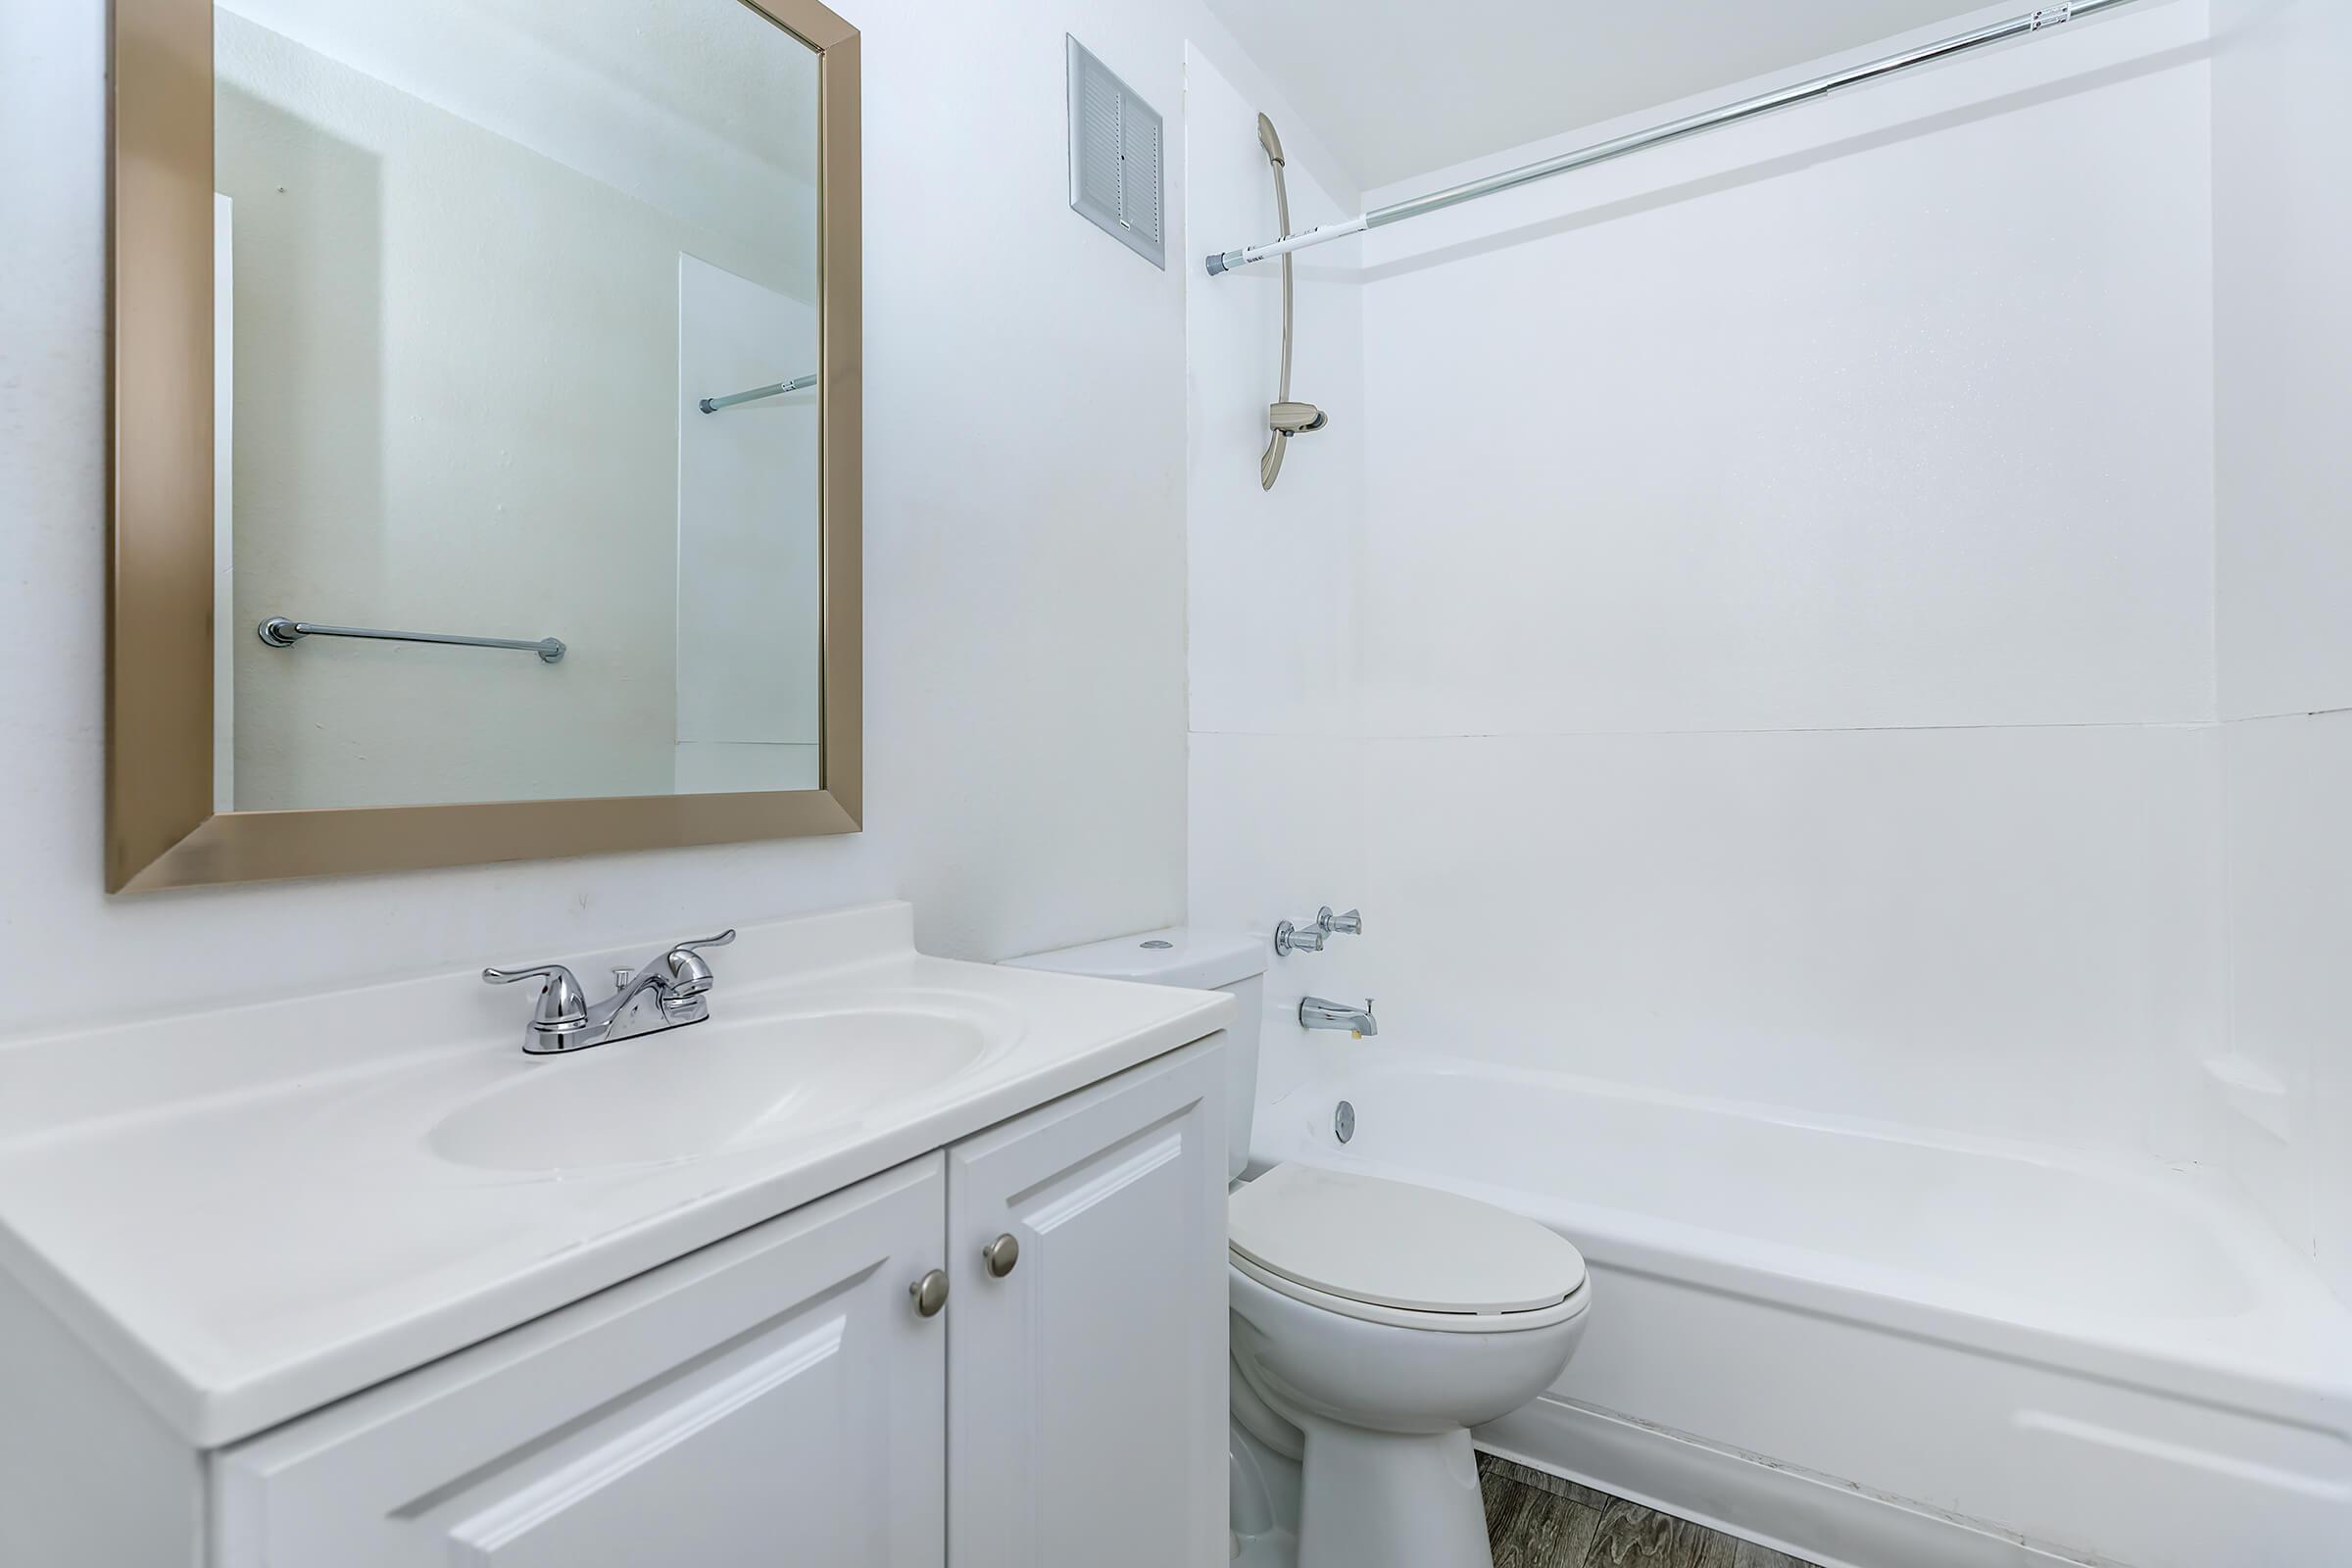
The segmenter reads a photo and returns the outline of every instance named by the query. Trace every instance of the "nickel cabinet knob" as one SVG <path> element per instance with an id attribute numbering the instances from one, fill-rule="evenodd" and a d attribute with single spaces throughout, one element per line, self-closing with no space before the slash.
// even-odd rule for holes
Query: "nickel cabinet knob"
<path id="1" fill-rule="evenodd" d="M 1018 1240 L 1010 1234 L 1002 1234 L 983 1248 L 983 1257 L 988 1273 L 994 1278 L 1002 1279 L 1012 1272 L 1018 1261 L 1020 1250 Z"/>
<path id="2" fill-rule="evenodd" d="M 908 1288 L 918 1315 L 926 1319 L 933 1317 L 943 1310 L 948 1298 L 950 1283 L 945 1271 L 933 1268 Z"/>

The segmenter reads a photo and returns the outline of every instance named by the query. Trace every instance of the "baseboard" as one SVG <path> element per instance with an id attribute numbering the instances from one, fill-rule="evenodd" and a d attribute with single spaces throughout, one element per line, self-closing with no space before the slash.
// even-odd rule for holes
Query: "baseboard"
<path id="1" fill-rule="evenodd" d="M 1799 1469 L 1550 1395 L 1475 1434 L 1480 1447 L 1506 1458 L 1827 1568 L 2117 1568 L 2108 1560 L 2071 1554 L 1983 1523 Z"/>

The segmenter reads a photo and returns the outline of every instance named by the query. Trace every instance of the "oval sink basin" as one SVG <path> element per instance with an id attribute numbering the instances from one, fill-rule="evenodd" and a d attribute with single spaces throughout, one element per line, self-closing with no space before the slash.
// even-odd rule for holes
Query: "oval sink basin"
<path id="1" fill-rule="evenodd" d="M 955 1013 L 903 1006 L 864 1008 L 690 1026 L 534 1061 L 522 1076 L 453 1110 L 430 1128 L 426 1142 L 444 1159 L 480 1168 L 547 1173 L 672 1162 L 722 1154 L 856 1118 L 890 1101 L 907 1100 L 950 1083 L 989 1056 L 1005 1032 Z"/>

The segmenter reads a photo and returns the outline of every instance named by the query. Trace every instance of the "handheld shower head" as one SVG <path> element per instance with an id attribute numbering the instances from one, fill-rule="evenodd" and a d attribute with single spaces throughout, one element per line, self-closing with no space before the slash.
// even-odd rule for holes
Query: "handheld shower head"
<path id="1" fill-rule="evenodd" d="M 1280 368 L 1276 401 L 1268 407 L 1268 427 L 1271 432 L 1260 459 L 1260 488 L 1271 490 L 1280 472 L 1290 437 L 1325 427 L 1329 418 L 1319 407 L 1291 399 L 1294 278 L 1292 261 L 1287 254 L 1282 258 L 1281 337 Z M 1257 118 L 1258 138 L 1272 168 L 1279 226 L 1286 237 L 1291 229 L 1283 148 L 1271 119 L 1261 112 Z M 1223 270 L 1222 258 L 1210 258 L 1210 272 Z"/>
<path id="2" fill-rule="evenodd" d="M 1268 419 L 1270 429 L 1282 437 L 1323 429 L 1328 422 L 1328 414 L 1311 404 L 1294 401 L 1283 401 L 1269 405 Z"/>
<path id="3" fill-rule="evenodd" d="M 1280 168 L 1286 161 L 1278 135 L 1270 119 L 1261 112 L 1257 120 L 1258 138 L 1272 164 Z"/>
<path id="4" fill-rule="evenodd" d="M 1261 488 L 1270 490 L 1279 474 L 1290 437 L 1325 428 L 1328 422 L 1328 415 L 1315 405 L 1284 399 L 1268 407 L 1268 426 L 1271 433 L 1260 461 Z"/>

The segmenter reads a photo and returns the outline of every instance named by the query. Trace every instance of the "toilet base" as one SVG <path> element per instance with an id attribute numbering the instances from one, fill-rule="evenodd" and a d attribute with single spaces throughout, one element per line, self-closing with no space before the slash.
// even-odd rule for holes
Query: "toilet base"
<path id="1" fill-rule="evenodd" d="M 1297 1568 L 1301 1476 L 1299 1461 L 1286 1450 L 1268 1445 L 1237 1419 L 1229 1422 L 1230 1495 L 1233 1568 Z"/>
<path id="2" fill-rule="evenodd" d="M 1307 1417 L 1301 1424 L 1306 1446 L 1302 1462 L 1298 1568 L 1493 1568 L 1474 1450 L 1469 1431 L 1460 1429 L 1433 1435 L 1389 1434 L 1347 1427 Z"/>
<path id="3" fill-rule="evenodd" d="M 1272 1446 L 1238 1419 L 1231 1423 L 1233 1568 L 1492 1568 L 1473 1446 L 1468 1431 L 1407 1436 L 1381 1434 L 1309 1419 L 1297 1432 L 1298 1445 Z M 1303 1460 L 1283 1450 L 1302 1446 Z"/>

